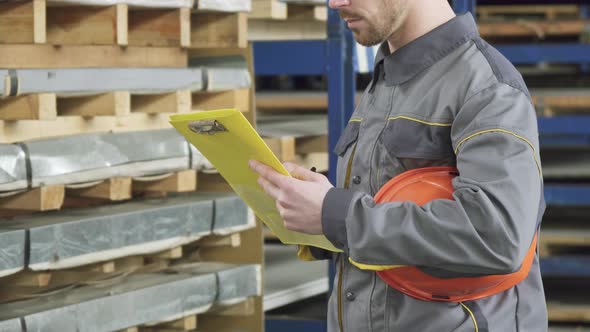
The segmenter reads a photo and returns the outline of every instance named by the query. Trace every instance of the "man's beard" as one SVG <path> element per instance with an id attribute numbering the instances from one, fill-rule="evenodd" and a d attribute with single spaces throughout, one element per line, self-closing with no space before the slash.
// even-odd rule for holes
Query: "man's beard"
<path id="1" fill-rule="evenodd" d="M 388 38 L 390 34 L 382 30 L 377 30 L 374 26 L 370 26 L 367 30 L 359 31 L 352 30 L 355 39 L 360 45 L 365 46 L 372 46 L 380 44 Z"/>

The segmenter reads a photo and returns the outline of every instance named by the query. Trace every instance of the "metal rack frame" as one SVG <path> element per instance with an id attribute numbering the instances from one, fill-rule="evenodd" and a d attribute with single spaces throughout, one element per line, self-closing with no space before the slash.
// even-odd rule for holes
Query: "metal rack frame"
<path id="1" fill-rule="evenodd" d="M 332 151 L 339 137 L 354 109 L 355 83 L 355 44 L 351 33 L 346 27 L 336 11 L 329 10 L 327 27 L 328 35 L 327 40 L 254 42 L 255 74 L 260 75 L 327 75 L 328 88 L 329 151 Z M 495 45 L 497 49 L 507 57 L 514 64 L 534 64 L 546 62 L 561 64 L 580 64 L 586 72 L 590 67 L 590 44 L 568 43 L 559 44 L 539 44 Z M 543 144 L 590 145 L 590 117 L 574 116 L 564 116 L 552 118 L 539 118 L 539 127 Z M 590 187 L 570 186 L 553 186 L 549 185 L 544 188 L 548 204 L 572 205 L 590 205 Z M 580 260 L 573 258 L 565 260 L 543 259 L 543 275 L 561 275 L 590 276 L 590 268 L 580 269 L 587 261 L 587 257 Z M 453 9 L 458 13 L 471 12 L 475 16 L 477 0 L 453 0 Z M 330 153 L 330 180 L 335 183 L 337 155 Z M 325 324 L 314 325 L 305 321 L 307 331 L 325 331 Z M 271 327 L 281 326 L 286 332 L 290 328 L 278 322 L 272 322 Z M 589 10 L 586 4 L 584 14 L 587 18 Z M 334 272 L 331 266 L 330 273 L 332 281 Z"/>

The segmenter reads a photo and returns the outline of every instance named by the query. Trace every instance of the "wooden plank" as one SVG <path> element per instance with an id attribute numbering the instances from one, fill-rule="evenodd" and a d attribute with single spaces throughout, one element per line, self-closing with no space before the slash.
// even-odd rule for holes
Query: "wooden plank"
<path id="1" fill-rule="evenodd" d="M 275 111 L 282 110 L 288 111 L 299 110 L 320 110 L 325 111 L 328 107 L 328 99 L 327 92 L 323 91 L 305 91 L 301 92 L 257 92 L 256 97 L 256 105 L 258 110 L 271 110 Z M 356 98 L 356 103 L 360 100 L 362 93 L 357 93 Z"/>
<path id="2" fill-rule="evenodd" d="M 149 46 L 172 47 L 177 47 L 181 46 L 181 13 L 180 9 L 157 9 L 151 8 L 147 9 L 141 8 L 130 8 L 128 15 L 128 23 L 129 29 L 128 31 L 129 45 L 134 46 Z"/>
<path id="3" fill-rule="evenodd" d="M 63 205 L 65 190 L 63 185 L 53 185 L 33 189 L 29 191 L 12 196 L 6 197 L 0 199 L 0 209 L 36 211 L 41 211 L 58 210 Z"/>
<path id="4" fill-rule="evenodd" d="M 76 116 L 68 116 L 58 117 L 54 120 L 50 121 L 33 120 L 11 121 L 4 121 L 0 120 L 0 143 L 10 143 L 34 140 L 38 139 L 73 135 L 87 133 L 122 132 L 171 128 L 169 121 L 170 113 L 153 114 L 133 113 L 125 117 L 105 116 L 87 118 Z"/>
<path id="5" fill-rule="evenodd" d="M 557 113 L 568 112 L 585 112 L 590 111 L 590 97 L 583 95 L 573 95 L 569 96 L 532 96 L 533 102 L 537 107 L 542 109 L 545 116 L 553 116 Z"/>
<path id="6" fill-rule="evenodd" d="M 313 20 L 325 22 L 327 19 L 327 6 L 318 6 L 306 4 L 288 4 L 287 7 L 288 16 L 288 20 Z"/>
<path id="7" fill-rule="evenodd" d="M 177 259 L 182 258 L 183 254 L 183 248 L 181 247 L 175 247 L 177 248 L 170 249 L 152 256 L 150 256 L 150 259 Z"/>
<path id="8" fill-rule="evenodd" d="M 192 99 L 193 109 L 198 110 L 214 110 L 219 109 L 234 108 L 244 112 L 250 111 L 250 89 L 238 89 L 236 90 L 218 92 L 200 92 L 192 94 Z"/>
<path id="9" fill-rule="evenodd" d="M 66 194 L 69 196 L 73 196 L 115 201 L 127 200 L 132 198 L 131 192 L 132 184 L 132 179 L 129 177 L 119 177 L 106 180 L 101 183 L 88 188 L 72 189 L 67 188 Z"/>
<path id="10" fill-rule="evenodd" d="M 191 48 L 199 49 L 208 48 L 243 48 L 247 47 L 248 33 L 248 21 L 246 13 L 231 13 L 209 12 L 196 12 L 191 17 Z"/>
<path id="11" fill-rule="evenodd" d="M 551 19 L 555 19 L 559 16 L 578 16 L 580 13 L 580 7 L 576 5 L 489 5 L 477 7 L 477 12 L 480 16 L 481 19 L 488 19 L 493 16 L 520 15 L 539 15 Z"/>
<path id="12" fill-rule="evenodd" d="M 248 35 L 248 40 L 253 41 L 293 40 L 325 40 L 327 37 L 326 26 L 325 22 L 314 20 L 305 21 L 293 20 L 254 20 L 249 20 Z"/>
<path id="13" fill-rule="evenodd" d="M 241 237 L 240 233 L 236 233 L 226 236 L 209 236 L 202 239 L 197 243 L 200 248 L 225 247 L 223 246 L 235 247 L 239 247 L 241 244 Z"/>
<path id="14" fill-rule="evenodd" d="M 131 112 L 138 112 L 150 114 L 161 113 L 186 113 L 191 111 L 192 107 L 191 90 L 182 90 L 166 94 L 144 95 L 131 95 Z"/>
<path id="15" fill-rule="evenodd" d="M 197 174 L 196 170 L 184 170 L 186 171 L 175 172 L 164 178 L 155 180 L 150 180 L 149 178 L 141 179 L 136 178 L 133 182 L 133 192 L 191 192 L 196 190 L 197 186 Z"/>
<path id="16" fill-rule="evenodd" d="M 252 10 L 250 14 L 250 18 L 255 19 L 287 19 L 287 5 L 279 0 L 252 0 Z"/>
<path id="17" fill-rule="evenodd" d="M 279 138 L 264 138 L 265 142 L 277 157 L 278 157 L 281 162 L 288 161 L 296 161 L 295 144 L 295 137 L 281 137 Z"/>
<path id="18" fill-rule="evenodd" d="M 590 322 L 590 304 L 572 304 L 556 302 L 549 300 L 547 304 L 548 312 L 548 317 L 549 321 L 556 322 Z"/>
<path id="19" fill-rule="evenodd" d="M 47 39 L 47 19 L 46 0 L 33 0 L 34 10 L 34 38 L 33 42 L 38 44 L 41 43 L 46 43 Z"/>
<path id="20" fill-rule="evenodd" d="M 552 36 L 579 36 L 584 32 L 588 22 L 580 19 L 581 20 L 555 21 L 529 21 L 507 22 L 483 22 L 479 23 L 479 27 L 480 35 L 485 38 L 502 37 L 536 37 L 542 39 Z"/>
<path id="21" fill-rule="evenodd" d="M 122 48 L 118 46 L 69 46 L 55 47 L 51 45 L 28 45 L 0 44 L 0 68 L 19 68 L 23 69 L 40 68 L 69 68 L 92 67 L 98 68 L 119 67 L 139 68 L 146 67 L 186 67 L 188 62 L 186 50 L 178 48 L 142 47 L 132 47 Z"/>
<path id="22" fill-rule="evenodd" d="M 114 92 L 96 95 L 79 97 L 73 97 L 57 98 L 57 110 L 59 115 L 64 116 L 81 116 L 85 117 L 102 116 L 124 116 L 130 114 L 130 94 L 127 92 Z"/>
<path id="23" fill-rule="evenodd" d="M 315 6 L 314 11 L 314 18 L 316 21 L 327 22 L 328 16 L 328 7 L 324 5 L 320 5 L 322 6 Z"/>
<path id="24" fill-rule="evenodd" d="M 329 167 L 329 156 L 327 152 L 319 153 L 312 153 L 305 155 L 298 155 L 295 162 L 300 165 L 308 169 L 315 167 L 318 173 L 324 173 L 328 171 Z"/>
<path id="25" fill-rule="evenodd" d="M 117 6 L 71 6 L 66 8 L 62 7 L 52 7 L 50 6 L 46 8 L 47 12 L 47 43 L 57 45 L 106 45 L 117 44 Z"/>
<path id="26" fill-rule="evenodd" d="M 233 305 L 221 308 L 221 310 L 217 310 L 211 313 L 212 315 L 225 316 L 248 316 L 256 314 L 255 302 L 255 298 L 249 298 L 244 301 Z"/>
<path id="27" fill-rule="evenodd" d="M 235 315 L 230 318 L 225 315 L 210 314 L 199 316 L 199 328 L 203 331 L 230 332 L 236 331 L 251 332 L 256 332 L 263 331 L 263 325 L 262 297 L 252 297 L 253 305 L 253 309 L 249 309 L 254 313 L 250 315 Z"/>
<path id="28" fill-rule="evenodd" d="M 117 4 L 116 7 L 116 24 L 117 30 L 116 34 L 117 38 L 117 45 L 124 46 L 128 45 L 129 38 L 128 34 L 129 26 L 128 13 L 129 9 L 127 4 Z"/>
<path id="29" fill-rule="evenodd" d="M 14 97 L 9 97 L 4 99 L 0 99 L 0 119 L 5 120 L 54 120 L 57 116 L 57 111 L 56 98 L 55 94 L 37 94 L 35 95 L 30 95 Z"/>
<path id="30" fill-rule="evenodd" d="M 13 3 L 9 2 L 0 4 L 0 43 L 30 43 L 34 42 L 34 24 L 35 20 L 34 15 L 34 2 L 21 2 Z"/>
<path id="31" fill-rule="evenodd" d="M 180 43 L 181 47 L 190 47 L 191 39 L 191 20 L 192 8 L 180 8 Z"/>
<path id="32" fill-rule="evenodd" d="M 326 135 L 321 136 L 305 137 L 297 138 L 295 143 L 296 153 L 306 155 L 306 154 L 326 152 L 328 151 L 328 136 Z"/>
<path id="33" fill-rule="evenodd" d="M 539 254 L 544 257 L 558 254 L 561 252 L 574 250 L 586 249 L 590 248 L 590 230 L 584 228 L 576 229 L 560 229 L 544 228 L 541 233 L 539 249 Z"/>
<path id="34" fill-rule="evenodd" d="M 154 326 L 150 326 L 140 327 L 138 331 L 145 332 L 152 332 L 150 331 L 159 332 L 165 332 L 172 331 L 176 332 L 183 331 L 192 331 L 196 329 L 198 325 L 197 322 L 198 322 L 196 314 L 191 316 L 186 317 L 170 322 L 166 323 L 158 324 Z"/>

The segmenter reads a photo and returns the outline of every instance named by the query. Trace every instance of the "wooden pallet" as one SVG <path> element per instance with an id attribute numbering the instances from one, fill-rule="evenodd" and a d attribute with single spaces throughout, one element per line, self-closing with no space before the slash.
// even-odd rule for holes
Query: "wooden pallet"
<path id="1" fill-rule="evenodd" d="M 140 95 L 132 94 L 127 91 L 113 92 L 81 97 L 59 97 L 52 93 L 43 93 L 0 99 L 0 120 L 54 120 L 59 116 L 80 116 L 84 117 L 107 116 L 126 116 L 132 113 L 154 114 L 159 113 L 185 113 L 191 111 L 191 90 L 182 90 L 176 92 L 161 94 Z"/>
<path id="2" fill-rule="evenodd" d="M 224 248 L 239 248 L 242 243 L 242 233 L 236 233 L 225 236 L 207 236 L 185 247 L 176 247 L 152 254 L 126 257 L 94 264 L 80 266 L 63 270 L 33 271 L 28 269 L 1 279 L 0 288 L 0 303 L 10 302 L 33 297 L 42 297 L 50 292 L 66 288 L 73 285 L 96 283 L 106 280 L 119 278 L 132 273 L 145 272 L 153 272 L 165 269 L 175 262 L 187 262 L 210 261 L 203 258 L 198 254 L 199 250 L 220 250 Z"/>
<path id="3" fill-rule="evenodd" d="M 585 303 L 581 302 L 575 303 L 568 303 L 553 301 L 549 300 L 547 304 L 548 313 L 548 317 L 549 321 L 554 322 L 563 322 L 590 323 L 590 304 Z"/>
<path id="4" fill-rule="evenodd" d="M 144 257 L 136 256 L 84 266 L 72 269 L 53 271 L 33 272 L 35 271 L 25 270 L 19 273 L 2 279 L 0 290 L 0 303 L 16 301 L 30 298 L 47 296 L 53 292 L 58 292 L 65 289 L 69 286 L 84 283 L 95 283 L 112 278 L 117 278 L 139 270 L 143 268 L 156 269 L 166 268 L 164 263 L 147 267 Z"/>
<path id="5" fill-rule="evenodd" d="M 153 67 L 182 68 L 188 65 L 188 52 L 182 48 L 160 47 L 127 47 L 123 48 L 118 46 L 88 46 L 66 45 L 58 47 L 45 44 L 0 44 L 0 68 L 29 69 L 56 68 L 82 68 L 86 67 L 97 68 L 148 68 Z"/>
<path id="6" fill-rule="evenodd" d="M 576 229 L 565 229 L 545 228 L 541 230 L 541 235 L 539 249 L 540 256 L 552 256 L 572 252 L 583 252 L 590 253 L 590 230 L 584 228 Z"/>
<path id="7" fill-rule="evenodd" d="M 247 19 L 245 13 L 222 13 L 193 11 L 193 8 L 163 8 L 131 7 L 126 4 L 119 4 L 108 6 L 95 6 L 80 4 L 71 4 L 65 5 L 45 0 L 35 0 L 22 2 L 10 2 L 0 4 L 0 43 L 9 44 L 89 45 L 104 45 L 208 48 L 213 47 L 246 47 Z"/>
<path id="8" fill-rule="evenodd" d="M 548 95 L 546 96 L 533 96 L 533 101 L 536 107 L 541 111 L 544 116 L 552 116 L 559 113 L 568 113 L 566 112 L 577 113 L 586 112 L 590 111 L 590 96 L 582 95 L 575 95 L 567 96 L 569 95 L 560 96 L 556 95 L 554 96 Z"/>
<path id="9" fill-rule="evenodd" d="M 304 91 L 302 92 L 258 92 L 256 96 L 256 102 L 257 108 L 261 111 L 276 112 L 313 111 L 326 112 L 328 105 L 328 96 L 326 91 Z M 357 104 L 363 93 L 357 93 L 355 97 Z"/>
<path id="10" fill-rule="evenodd" d="M 276 0 L 252 0 L 252 11 L 249 17 L 252 19 L 293 20 L 312 20 L 324 22 L 327 21 L 327 6 L 323 5 L 309 4 L 289 4 Z"/>
<path id="11" fill-rule="evenodd" d="M 284 162 L 287 161 L 305 160 L 307 155 L 316 154 L 327 153 L 328 149 L 328 138 L 326 134 L 321 136 L 303 137 L 296 138 L 294 137 L 264 138 L 264 141 L 280 160 Z"/>
<path id="12" fill-rule="evenodd" d="M 553 37 L 565 37 L 572 36 L 579 37 L 586 34 L 586 27 L 590 21 L 579 19 L 569 19 L 565 20 L 551 21 L 552 20 L 543 21 L 519 20 L 514 21 L 488 22 L 479 22 L 479 27 L 480 35 L 485 38 L 493 39 L 502 37 L 507 38 L 524 38 L 522 37 L 534 38 L 537 40 L 542 40 Z"/>
<path id="13" fill-rule="evenodd" d="M 209 110 L 235 108 L 243 112 L 248 112 L 251 108 L 251 100 L 250 96 L 251 92 L 250 89 L 236 89 L 236 90 L 216 92 L 199 92 L 192 94 L 192 109 L 197 110 Z"/>
<path id="14" fill-rule="evenodd" d="M 65 185 L 50 185 L 5 195 L 5 197 L 0 197 L 0 209 L 2 216 L 17 215 L 34 211 L 45 211 L 58 210 L 64 207 L 83 207 L 99 205 L 109 202 L 114 202 L 128 200 L 134 197 L 162 197 L 169 193 L 193 192 L 197 190 L 197 172 L 193 170 L 186 170 L 153 177 L 134 178 L 128 177 L 119 177 L 87 184 Z"/>
<path id="15" fill-rule="evenodd" d="M 566 17 L 567 18 L 580 17 L 580 6 L 574 5 L 501 5 L 497 6 L 477 6 L 477 13 L 480 20 L 487 20 L 502 17 L 500 18 L 513 17 L 537 17 L 539 18 L 553 20 Z"/>
<path id="16" fill-rule="evenodd" d="M 169 332 L 194 331 L 198 328 L 208 331 L 220 331 L 219 328 L 226 328 L 229 321 L 232 325 L 237 323 L 231 323 L 235 318 L 246 317 L 256 314 L 256 298 L 250 297 L 238 303 L 228 306 L 214 308 L 211 312 L 196 315 L 192 315 L 171 321 L 128 328 L 118 332 Z M 211 326 L 211 320 L 222 319 L 221 326 L 218 322 Z M 238 327 L 240 325 L 233 325 Z"/>

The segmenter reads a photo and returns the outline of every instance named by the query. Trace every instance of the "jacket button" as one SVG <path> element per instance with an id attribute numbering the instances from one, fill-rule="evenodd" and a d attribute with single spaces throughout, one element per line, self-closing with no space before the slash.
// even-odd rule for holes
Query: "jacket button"
<path id="1" fill-rule="evenodd" d="M 351 302 L 355 300 L 356 297 L 354 293 L 350 292 L 347 292 L 346 295 L 346 299 Z"/>
<path id="2" fill-rule="evenodd" d="M 354 176 L 352 180 L 355 185 L 359 185 L 361 182 L 361 177 L 359 176 Z"/>

